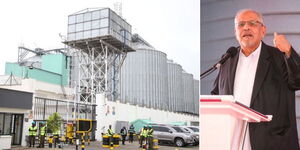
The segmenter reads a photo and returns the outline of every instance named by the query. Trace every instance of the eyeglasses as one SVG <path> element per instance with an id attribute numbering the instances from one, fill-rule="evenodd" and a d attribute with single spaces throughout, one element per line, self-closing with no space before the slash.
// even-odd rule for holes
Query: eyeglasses
<path id="1" fill-rule="evenodd" d="M 239 27 L 243 27 L 247 24 L 252 27 L 255 27 L 259 24 L 263 25 L 264 24 L 258 21 L 252 20 L 249 21 L 241 21 L 237 23 L 238 28 Z"/>

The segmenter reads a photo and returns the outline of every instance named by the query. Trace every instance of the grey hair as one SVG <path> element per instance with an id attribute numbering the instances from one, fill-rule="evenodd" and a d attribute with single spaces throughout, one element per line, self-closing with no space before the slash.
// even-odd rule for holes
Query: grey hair
<path id="1" fill-rule="evenodd" d="M 236 13 L 234 21 L 235 25 L 237 24 L 237 17 L 243 13 L 247 12 L 251 12 L 255 13 L 258 17 L 259 21 L 264 25 L 264 23 L 263 19 L 262 14 L 252 9 L 242 9 L 240 10 Z"/>

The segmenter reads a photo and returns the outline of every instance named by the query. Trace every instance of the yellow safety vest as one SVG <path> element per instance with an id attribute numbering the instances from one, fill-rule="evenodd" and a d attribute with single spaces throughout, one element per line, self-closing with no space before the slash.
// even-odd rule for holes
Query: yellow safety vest
<path id="1" fill-rule="evenodd" d="M 37 127 L 36 126 L 34 127 L 30 126 L 29 129 L 29 136 L 36 136 L 37 131 Z"/>
<path id="2" fill-rule="evenodd" d="M 44 126 L 40 128 L 40 135 L 45 135 L 46 129 L 46 127 Z"/>
<path id="3" fill-rule="evenodd" d="M 147 130 L 146 129 L 142 129 L 141 135 L 145 137 L 147 137 Z"/>
<path id="4" fill-rule="evenodd" d="M 148 130 L 148 135 L 149 137 L 153 137 L 153 129 L 149 129 L 151 130 Z"/>
<path id="5" fill-rule="evenodd" d="M 108 129 L 108 135 L 111 136 L 114 134 L 112 130 L 113 129 Z"/>

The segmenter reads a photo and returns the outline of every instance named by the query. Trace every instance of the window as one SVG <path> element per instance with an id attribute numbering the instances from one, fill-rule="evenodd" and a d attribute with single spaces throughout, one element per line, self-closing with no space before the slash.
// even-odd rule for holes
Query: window
<path id="1" fill-rule="evenodd" d="M 100 17 L 100 11 L 93 11 L 92 14 L 92 20 L 97 19 L 101 18 Z"/>
<path id="2" fill-rule="evenodd" d="M 186 133 L 192 133 L 186 128 L 182 127 L 181 129 Z"/>
<path id="3" fill-rule="evenodd" d="M 84 30 L 90 30 L 91 28 L 91 22 L 85 22 L 84 25 Z"/>
<path id="4" fill-rule="evenodd" d="M 76 20 L 76 16 L 74 15 L 70 16 L 69 15 L 68 23 L 70 24 L 74 24 Z"/>
<path id="5" fill-rule="evenodd" d="M 84 31 L 84 36 L 83 34 L 84 38 L 90 38 L 91 36 L 91 31 Z"/>
<path id="6" fill-rule="evenodd" d="M 99 33 L 99 29 L 95 30 L 92 30 L 92 35 L 90 36 L 95 37 L 99 36 L 100 32 Z"/>
<path id="7" fill-rule="evenodd" d="M 172 127 L 178 132 L 185 132 L 182 130 L 178 127 Z"/>
<path id="8" fill-rule="evenodd" d="M 76 17 L 76 23 L 83 22 L 83 16 L 84 18 L 83 14 L 78 14 Z"/>
<path id="9" fill-rule="evenodd" d="M 169 132 L 171 130 L 169 128 L 165 127 L 161 127 L 162 132 Z"/>
<path id="10" fill-rule="evenodd" d="M 83 39 L 83 32 L 77 32 L 76 35 L 76 40 Z"/>
<path id="11" fill-rule="evenodd" d="M 108 10 L 110 9 L 104 9 L 102 10 L 101 10 L 100 14 L 100 18 L 103 18 L 108 17 L 109 13 Z"/>
<path id="12" fill-rule="evenodd" d="M 92 29 L 100 28 L 100 20 L 95 20 L 93 21 L 92 22 Z"/>
<path id="13" fill-rule="evenodd" d="M 195 132 L 199 132 L 199 129 L 194 127 L 187 127 L 190 129 L 194 131 Z"/>
<path id="14" fill-rule="evenodd" d="M 91 19 L 92 14 L 89 12 L 88 12 L 84 14 L 84 21 L 90 21 Z"/>
<path id="15" fill-rule="evenodd" d="M 107 35 L 108 33 L 108 28 L 101 28 L 100 31 L 100 35 Z"/>
<path id="16" fill-rule="evenodd" d="M 166 127 L 157 126 L 153 126 L 153 130 L 155 131 L 164 132 L 168 132 L 171 130 Z"/>
<path id="17" fill-rule="evenodd" d="M 100 22 L 100 27 L 108 27 L 108 19 L 101 19 Z"/>
<path id="18" fill-rule="evenodd" d="M 84 30 L 83 29 L 83 23 L 78 23 L 80 24 L 76 24 L 76 32 Z"/>
<path id="19" fill-rule="evenodd" d="M 154 131 L 159 131 L 159 127 L 155 126 L 152 127 Z"/>
<path id="20" fill-rule="evenodd" d="M 10 114 L 5 114 L 4 119 L 5 117 L 3 132 L 3 134 L 10 134 L 11 128 L 12 115 Z"/>
<path id="21" fill-rule="evenodd" d="M 74 32 L 75 32 L 75 24 L 71 25 L 69 25 L 68 30 L 69 33 Z"/>

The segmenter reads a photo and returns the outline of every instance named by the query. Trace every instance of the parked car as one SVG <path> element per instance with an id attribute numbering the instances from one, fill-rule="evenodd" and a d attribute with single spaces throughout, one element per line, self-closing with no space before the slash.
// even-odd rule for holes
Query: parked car
<path id="1" fill-rule="evenodd" d="M 199 127 L 195 126 L 186 126 L 187 128 L 192 130 L 194 133 L 199 134 Z"/>
<path id="2" fill-rule="evenodd" d="M 153 134 L 158 140 L 159 143 L 168 142 L 168 143 L 172 143 L 179 147 L 183 147 L 189 144 L 193 144 L 195 140 L 195 138 L 193 135 L 193 134 L 185 132 L 178 127 L 174 127 L 166 125 L 154 125 L 152 126 L 154 131 Z"/>
<path id="3" fill-rule="evenodd" d="M 199 145 L 199 128 L 191 126 L 180 126 L 182 129 L 189 133 L 192 133 L 195 138 L 194 140 L 195 140 L 193 144 L 194 146 Z"/>

